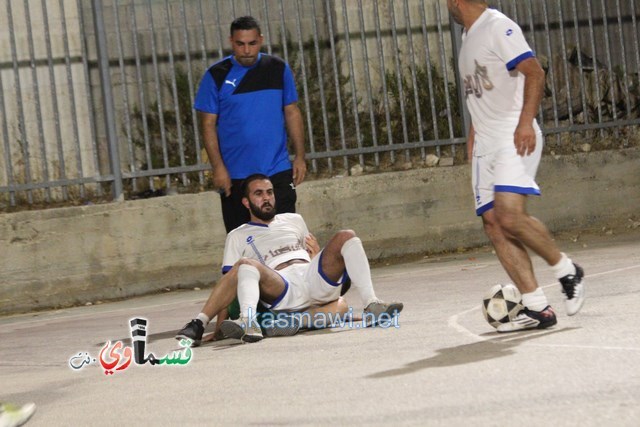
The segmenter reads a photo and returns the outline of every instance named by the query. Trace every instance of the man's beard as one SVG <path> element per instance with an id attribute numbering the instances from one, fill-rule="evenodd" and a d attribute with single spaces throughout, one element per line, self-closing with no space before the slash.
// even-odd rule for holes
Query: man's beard
<path id="1" fill-rule="evenodd" d="M 459 10 L 455 9 L 449 8 L 449 12 L 451 16 L 456 23 L 460 25 L 464 25 L 462 19 L 461 15 Z"/>
<path id="2" fill-rule="evenodd" d="M 261 208 L 249 201 L 249 207 L 250 211 L 254 216 L 263 221 L 269 221 L 273 219 L 276 214 L 275 203 L 270 211 L 263 211 Z M 265 206 L 266 203 L 262 205 Z M 271 204 L 268 205 L 271 206 Z"/>
<path id="3" fill-rule="evenodd" d="M 250 66 L 254 65 L 257 61 L 257 56 L 253 56 L 249 57 L 236 57 L 237 62 L 244 66 Z"/>

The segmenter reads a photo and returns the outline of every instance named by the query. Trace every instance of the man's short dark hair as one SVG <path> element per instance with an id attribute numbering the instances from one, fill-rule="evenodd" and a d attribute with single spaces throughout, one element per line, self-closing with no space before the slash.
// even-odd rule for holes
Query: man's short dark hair
<path id="1" fill-rule="evenodd" d="M 258 32 L 258 34 L 261 34 L 261 30 L 257 20 L 251 16 L 244 16 L 237 18 L 231 23 L 230 30 L 230 35 L 233 36 L 234 31 L 239 30 L 249 30 L 256 29 Z"/>
<path id="2" fill-rule="evenodd" d="M 270 180 L 270 179 L 267 175 L 256 173 L 258 174 L 253 174 L 249 176 L 243 181 L 242 186 L 242 191 L 243 197 L 249 198 L 248 190 L 249 192 L 249 184 L 252 182 L 259 180 Z"/>

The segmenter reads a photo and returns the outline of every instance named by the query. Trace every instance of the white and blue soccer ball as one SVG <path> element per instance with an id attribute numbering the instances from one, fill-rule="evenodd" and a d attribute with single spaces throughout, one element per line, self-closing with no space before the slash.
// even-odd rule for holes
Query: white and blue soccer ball
<path id="1" fill-rule="evenodd" d="M 488 323 L 495 328 L 504 323 L 511 321 L 523 308 L 521 294 L 515 285 L 510 284 L 498 284 L 493 286 L 484 297 L 482 307 L 483 314 Z"/>

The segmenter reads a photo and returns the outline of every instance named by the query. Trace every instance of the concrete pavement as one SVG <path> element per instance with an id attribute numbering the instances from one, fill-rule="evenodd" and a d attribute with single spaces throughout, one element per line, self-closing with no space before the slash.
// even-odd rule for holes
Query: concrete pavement
<path id="1" fill-rule="evenodd" d="M 0 318 L 0 375 L 2 386 L 0 400 L 18 403 L 35 402 L 39 407 L 28 426 L 113 425 L 122 423 L 160 426 L 183 425 L 315 425 L 392 424 L 447 426 L 469 425 L 498 426 L 513 424 L 528 425 L 635 426 L 640 424 L 640 341 L 636 310 L 640 303 L 640 230 L 623 229 L 620 234 L 578 237 L 576 243 L 567 235 L 559 243 L 586 270 L 588 299 L 580 314 L 568 318 L 564 313 L 561 292 L 549 269 L 538 258 L 534 259 L 540 283 L 558 314 L 559 324 L 551 330 L 499 335 L 483 320 L 480 308 L 481 295 L 494 284 L 507 281 L 494 255 L 487 248 L 454 255 L 426 258 L 408 263 L 376 267 L 373 271 L 378 297 L 405 302 L 398 328 L 348 328 L 299 333 L 296 337 L 275 338 L 249 345 L 227 340 L 197 347 L 186 365 L 134 365 L 108 376 L 96 361 L 75 370 L 68 365 L 74 355 L 87 353 L 97 360 L 106 340 L 129 346 L 129 318 L 142 317 L 149 319 L 146 351 L 161 357 L 182 349 L 172 335 L 200 310 L 209 290 L 174 292 L 107 304 Z"/>

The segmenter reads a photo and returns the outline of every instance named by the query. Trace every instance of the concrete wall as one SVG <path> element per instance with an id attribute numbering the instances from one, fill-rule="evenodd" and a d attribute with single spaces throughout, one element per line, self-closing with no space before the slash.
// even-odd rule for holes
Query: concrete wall
<path id="1" fill-rule="evenodd" d="M 225 237 L 217 194 L 208 192 L 110 204 L 26 212 L 0 215 L 0 314 L 137 295 L 168 287 L 206 285 L 218 278 Z M 338 228 L 353 228 L 361 237 L 371 260 L 417 253 L 445 251 L 488 244 L 479 221 L 474 214 L 468 165 L 462 165 L 308 182 L 299 187 L 299 212 L 305 217 L 309 227 L 323 243 Z M 543 197 L 531 199 L 530 210 L 554 231 L 586 228 L 623 221 L 640 212 L 640 149 L 544 158 L 539 171 Z"/>

